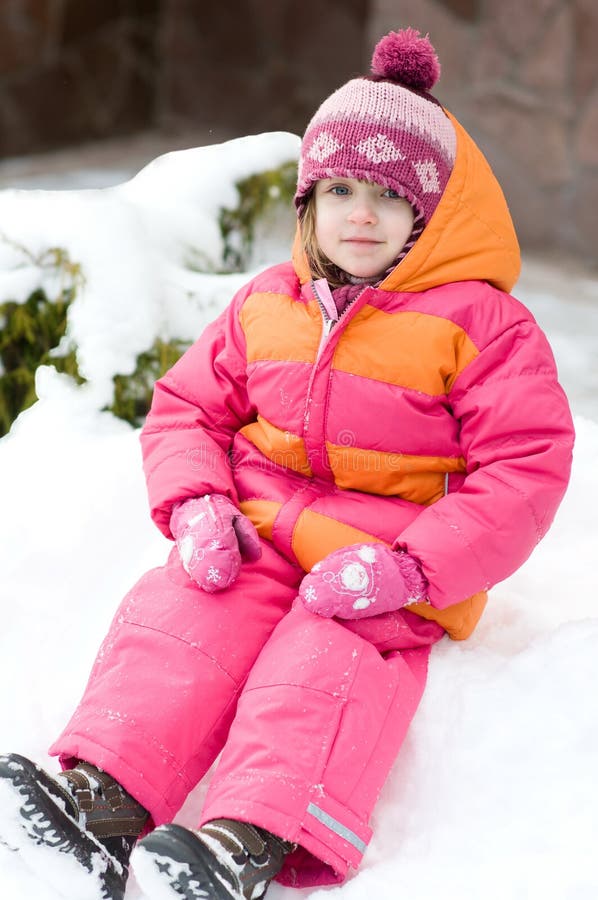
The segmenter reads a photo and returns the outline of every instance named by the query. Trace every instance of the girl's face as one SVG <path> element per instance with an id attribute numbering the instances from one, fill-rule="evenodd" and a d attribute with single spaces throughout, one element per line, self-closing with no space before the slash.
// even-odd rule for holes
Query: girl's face
<path id="1" fill-rule="evenodd" d="M 342 177 L 319 180 L 315 186 L 315 237 L 321 251 L 338 267 L 353 276 L 367 279 L 384 273 L 397 258 L 411 234 L 414 220 L 413 210 L 409 202 L 389 188 L 351 178 Z"/>

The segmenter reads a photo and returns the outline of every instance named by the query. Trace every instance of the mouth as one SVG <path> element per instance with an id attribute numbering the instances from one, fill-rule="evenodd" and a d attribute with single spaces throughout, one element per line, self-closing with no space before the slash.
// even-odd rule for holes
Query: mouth
<path id="1" fill-rule="evenodd" d="M 372 238 L 364 237 L 351 237 L 343 239 L 343 243 L 367 245 L 375 246 L 383 243 L 383 241 L 376 240 Z"/>

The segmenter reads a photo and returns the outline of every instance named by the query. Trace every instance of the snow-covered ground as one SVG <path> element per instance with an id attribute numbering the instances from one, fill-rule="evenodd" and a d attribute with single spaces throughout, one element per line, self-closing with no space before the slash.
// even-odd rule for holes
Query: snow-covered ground
<path id="1" fill-rule="evenodd" d="M 69 330 L 80 346 L 80 366 L 89 383 L 80 389 L 48 367 L 37 371 L 38 402 L 18 419 L 9 435 L 0 441 L 0 597 L 3 627 L 0 633 L 0 749 L 21 751 L 55 770 L 45 751 L 67 719 L 84 686 L 90 665 L 120 597 L 146 569 L 163 561 L 168 547 L 148 518 L 137 431 L 100 409 L 107 400 L 114 371 L 127 371 L 157 333 L 193 338 L 248 275 L 216 276 L 189 270 L 184 263 L 197 247 L 216 264 L 222 248 L 215 219 L 219 205 L 235 205 L 234 180 L 295 157 L 299 142 L 292 136 L 277 133 L 161 157 L 127 183 L 98 191 L 0 191 L 0 231 L 35 254 L 49 245 L 65 246 L 85 270 L 88 285 L 73 309 Z M 428 690 L 375 813 L 375 836 L 358 873 L 339 889 L 299 892 L 273 885 L 271 900 L 311 900 L 331 892 L 345 900 L 541 900 L 596 900 L 598 889 L 595 843 L 598 832 L 598 705 L 595 695 L 598 665 L 598 280 L 558 264 L 528 259 L 516 295 L 531 308 L 551 340 L 576 418 L 577 441 L 572 482 L 551 532 L 520 571 L 493 590 L 487 611 L 473 638 L 462 644 L 443 641 L 433 653 Z M 0 896 L 9 900 L 60 900 L 54 890 L 34 882 L 19 858 L 0 847 Z M 14 246 L 0 241 L 0 298 L 24 298 L 41 275 Z M 281 259 L 291 230 L 289 222 L 264 236 L 253 266 Z M 181 811 L 180 821 L 192 825 L 204 791 L 201 786 Z M 142 900 L 132 881 L 126 898 Z"/>

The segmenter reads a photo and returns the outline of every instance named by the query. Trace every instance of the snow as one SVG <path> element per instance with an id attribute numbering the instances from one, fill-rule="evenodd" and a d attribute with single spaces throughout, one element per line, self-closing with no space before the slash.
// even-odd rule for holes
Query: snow
<path id="1" fill-rule="evenodd" d="M 38 402 L 18 419 L 8 436 L 0 440 L 0 596 L 4 622 L 0 638 L 0 677 L 3 683 L 0 750 L 24 753 L 56 771 L 46 752 L 80 697 L 91 663 L 120 597 L 145 570 L 164 561 L 169 545 L 148 518 L 137 431 L 103 411 L 114 371 L 127 372 L 158 333 L 192 339 L 248 277 L 193 271 L 185 263 L 198 247 L 215 269 L 222 250 L 217 224 L 218 206 L 235 204 L 234 182 L 242 176 L 296 157 L 299 139 L 279 132 L 160 157 L 127 183 L 97 190 L 0 191 L 0 231 L 15 243 L 0 242 L 0 295 L 23 300 L 42 275 L 14 244 L 22 244 L 34 256 L 50 246 L 64 246 L 83 266 L 87 280 L 68 327 L 80 346 L 80 365 L 89 383 L 79 388 L 48 366 L 37 371 Z M 515 294 L 533 310 L 551 340 L 575 416 L 577 439 L 571 485 L 549 535 L 519 572 L 492 590 L 489 606 L 474 636 L 465 643 L 442 642 L 433 652 L 428 689 L 374 815 L 375 834 L 360 870 L 341 888 L 299 892 L 272 885 L 271 900 L 322 900 L 325 894 L 349 900 L 408 898 L 412 900 L 595 900 L 598 890 L 594 843 L 598 828 L 598 718 L 594 692 L 598 671 L 598 566 L 598 281 L 580 271 L 529 259 Z M 55 890 L 37 883 L 18 857 L 0 846 L 0 896 L 13 899 L 59 900 Z M 285 258 L 289 233 L 266 240 L 255 266 Z M 202 784 L 183 807 L 178 820 L 192 826 L 206 789 Z M 140 889 L 131 881 L 127 900 L 142 900 Z"/>

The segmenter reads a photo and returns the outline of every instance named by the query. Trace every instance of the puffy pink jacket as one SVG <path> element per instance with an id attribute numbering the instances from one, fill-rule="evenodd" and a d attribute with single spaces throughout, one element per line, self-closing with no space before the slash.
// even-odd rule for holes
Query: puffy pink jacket
<path id="1" fill-rule="evenodd" d="M 155 387 L 154 401 L 141 436 L 152 517 L 166 535 L 174 502 L 213 491 L 232 498 L 285 557 L 307 569 L 331 550 L 354 542 L 379 540 L 405 549 L 420 561 L 429 584 L 429 602 L 413 608 L 425 617 L 437 619 L 453 637 L 466 637 L 480 616 L 486 590 L 520 567 L 549 527 L 569 480 L 573 434 L 571 417 L 548 342 L 529 311 L 503 289 L 513 277 L 516 244 L 506 206 L 499 217 L 498 187 L 492 178 L 485 195 L 463 175 L 458 164 L 433 219 L 409 255 L 378 288 L 367 287 L 336 322 L 319 303 L 300 255 L 255 277 Z M 455 249 L 456 222 L 462 215 L 468 243 Z M 460 161 L 475 151 L 460 131 Z"/>

